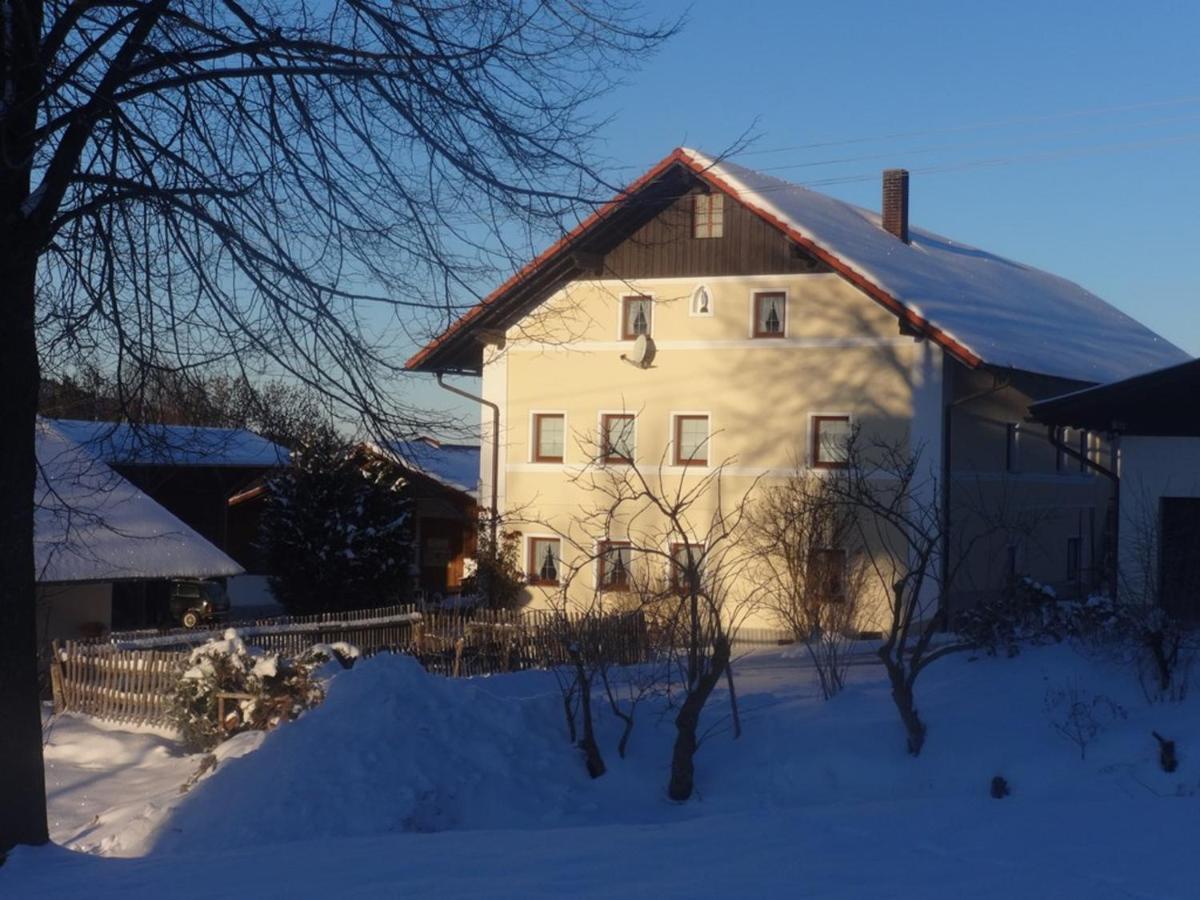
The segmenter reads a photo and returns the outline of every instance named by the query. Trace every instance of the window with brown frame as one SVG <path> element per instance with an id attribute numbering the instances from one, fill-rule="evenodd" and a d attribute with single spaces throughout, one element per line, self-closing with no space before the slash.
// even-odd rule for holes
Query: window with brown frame
<path id="1" fill-rule="evenodd" d="M 627 590 L 630 583 L 631 546 L 629 542 L 609 541 L 599 544 L 597 557 L 598 573 L 598 588 L 604 591 L 616 591 Z"/>
<path id="2" fill-rule="evenodd" d="M 810 551 L 806 574 L 807 590 L 822 603 L 842 602 L 845 598 L 846 578 L 846 555 L 844 549 L 832 548 L 821 548 Z"/>
<path id="3" fill-rule="evenodd" d="M 717 193 L 695 193 L 694 198 L 693 212 L 694 238 L 718 238 L 723 236 L 723 194 Z"/>
<path id="4" fill-rule="evenodd" d="M 709 420 L 708 415 L 676 415 L 674 419 L 674 464 L 678 466 L 708 466 Z"/>
<path id="5" fill-rule="evenodd" d="M 782 292 L 756 292 L 754 296 L 754 324 L 753 337 L 758 338 L 784 338 L 786 331 L 786 294 Z"/>
<path id="6" fill-rule="evenodd" d="M 820 415 L 812 417 L 811 452 L 812 465 L 817 468 L 843 468 L 848 465 L 849 445 L 851 434 L 851 422 L 849 416 Z"/>
<path id="7" fill-rule="evenodd" d="M 528 582 L 532 585 L 554 586 L 558 584 L 561 567 L 561 541 L 557 538 L 534 538 L 529 539 Z"/>
<path id="8" fill-rule="evenodd" d="M 651 333 L 653 309 L 653 302 L 651 298 L 646 296 L 627 296 L 622 298 L 622 340 L 634 340 L 641 335 L 649 337 Z"/>
<path id="9" fill-rule="evenodd" d="M 628 464 L 633 462 L 635 450 L 635 418 L 633 414 L 603 414 L 601 422 L 601 458 L 603 462 L 613 464 Z"/>
<path id="10" fill-rule="evenodd" d="M 565 420 L 562 414 L 538 413 L 533 415 L 533 462 L 544 463 L 561 463 L 564 459 L 565 431 Z"/>
<path id="11" fill-rule="evenodd" d="M 701 570 L 702 548 L 697 545 L 686 543 L 671 543 L 670 548 L 671 563 L 670 584 L 673 591 L 679 594 L 689 594 L 699 589 Z"/>

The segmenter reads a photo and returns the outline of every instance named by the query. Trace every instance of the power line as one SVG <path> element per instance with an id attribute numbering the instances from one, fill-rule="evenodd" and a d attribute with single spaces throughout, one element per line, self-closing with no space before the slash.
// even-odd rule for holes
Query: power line
<path id="1" fill-rule="evenodd" d="M 1186 134 L 1140 141 L 1117 142 L 1055 151 L 1049 151 L 937 164 L 926 167 L 909 169 L 914 174 L 939 174 L 979 168 L 992 168 L 1027 162 L 1050 161 L 1116 152 L 1141 150 L 1164 146 L 1190 143 L 1200 141 L 1200 131 Z M 876 172 L 797 183 L 800 187 L 817 187 L 874 180 L 880 176 Z M 778 187 L 750 192 L 757 193 L 784 190 L 790 185 L 782 184 Z"/>
<path id="2" fill-rule="evenodd" d="M 891 159 L 919 154 L 933 153 L 949 149 L 992 147 L 996 145 L 997 141 L 973 141 L 934 144 L 920 147 L 861 155 L 808 161 L 753 168 L 758 172 L 769 172 L 826 166 L 865 161 Z M 1116 130 L 1128 131 L 1184 121 L 1194 121 L 1200 118 L 1199 112 L 1122 124 L 1114 124 L 1062 131 L 1053 135 L 1039 136 L 1036 140 L 1060 139 L 1083 135 L 1110 132 Z M 1014 136 L 1000 141 L 1001 144 L 1027 138 Z M 737 158 L 736 154 L 727 158 L 732 160 Z"/>
<path id="3" fill-rule="evenodd" d="M 762 149 L 751 149 L 733 154 L 729 158 L 765 155 L 814 149 L 941 134 L 961 133 L 967 131 L 1009 127 L 1074 118 L 1082 118 L 1108 114 L 1174 106 L 1193 105 L 1200 103 L 1200 95 L 1187 96 L 1106 107 L 1079 109 L 1033 116 L 1027 116 L 935 128 L 888 133 Z"/>

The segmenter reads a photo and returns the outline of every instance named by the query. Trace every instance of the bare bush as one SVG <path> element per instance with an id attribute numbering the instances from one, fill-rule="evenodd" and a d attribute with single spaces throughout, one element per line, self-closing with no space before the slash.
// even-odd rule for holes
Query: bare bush
<path id="1" fill-rule="evenodd" d="M 973 508 L 976 525 L 949 533 L 943 511 L 943 484 L 922 463 L 921 449 L 881 440 L 866 441 L 856 429 L 849 437 L 844 448 L 844 465 L 830 473 L 828 490 L 851 513 L 861 547 L 887 600 L 888 620 L 886 636 L 877 653 L 889 677 L 892 697 L 905 729 L 907 750 L 914 756 L 922 752 L 927 728 L 917 709 L 915 687 L 919 675 L 937 660 L 972 647 L 972 641 L 944 630 L 949 588 L 978 544 L 995 533 L 1028 533 L 1036 526 L 1036 515 L 1008 508 L 1003 502 L 996 508 Z"/>
<path id="2" fill-rule="evenodd" d="M 580 602 L 602 610 L 639 605 L 651 622 L 654 635 L 666 652 L 665 675 L 669 689 L 677 684 L 676 731 L 668 793 L 676 801 L 688 800 L 694 789 L 694 758 L 700 744 L 699 726 L 702 710 L 723 678 L 729 686 L 735 735 L 739 732 L 731 664 L 733 637 L 758 601 L 758 589 L 748 577 L 747 555 L 742 544 L 753 486 L 731 504 L 722 496 L 724 463 L 694 474 L 667 477 L 665 459 L 649 473 L 632 458 L 613 466 L 597 460 L 578 473 L 573 481 L 595 501 L 558 533 L 573 550 L 575 561 L 568 569 L 561 602 L 577 609 Z M 581 442 L 585 449 L 598 447 L 596 440 L 584 436 Z M 592 574 L 592 591 L 580 588 L 588 579 L 582 573 Z"/>
<path id="3" fill-rule="evenodd" d="M 1143 511 L 1124 522 L 1124 541 L 1129 548 L 1118 570 L 1118 598 L 1104 605 L 1107 633 L 1130 648 L 1129 654 L 1148 700 L 1180 701 L 1187 695 L 1191 673 L 1200 645 L 1200 634 L 1169 608 L 1169 598 L 1163 595 L 1164 579 L 1161 569 L 1165 562 L 1180 562 L 1178 554 L 1195 554 L 1194 548 L 1176 543 L 1164 546 L 1161 518 L 1156 514 L 1159 505 L 1151 498 L 1131 487 L 1130 495 L 1138 500 L 1134 507 Z"/>
<path id="4" fill-rule="evenodd" d="M 841 502 L 831 478 L 803 468 L 799 460 L 790 476 L 764 493 L 753 509 L 749 538 L 754 550 L 756 575 L 762 579 L 763 607 L 805 647 L 816 672 L 823 697 L 828 700 L 844 687 L 853 646 L 860 628 L 861 602 L 871 574 L 858 539 L 854 506 Z"/>
<path id="5" fill-rule="evenodd" d="M 1077 681 L 1071 680 L 1061 686 L 1048 689 L 1045 698 L 1045 709 L 1049 717 L 1052 728 L 1078 748 L 1081 760 L 1086 759 L 1087 746 L 1113 722 L 1125 719 L 1127 715 L 1122 707 L 1106 695 L 1094 694 L 1080 687 Z"/>

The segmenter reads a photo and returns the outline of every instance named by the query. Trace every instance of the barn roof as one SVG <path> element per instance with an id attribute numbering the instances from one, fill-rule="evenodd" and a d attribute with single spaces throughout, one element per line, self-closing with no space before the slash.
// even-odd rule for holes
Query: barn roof
<path id="1" fill-rule="evenodd" d="M 370 444 L 373 449 L 409 470 L 428 477 L 445 486 L 477 498 L 480 473 L 481 452 L 479 445 L 467 444 L 445 443 L 432 438 L 423 437 L 412 440 L 400 440 Z"/>
<path id="2" fill-rule="evenodd" d="M 1200 359 L 1146 373 L 1131 378 L 1070 393 L 1033 404 L 1029 409 L 1033 418 L 1044 424 L 1131 435 L 1200 437 L 1200 416 L 1196 411 L 1196 397 L 1200 395 Z"/>
<path id="3" fill-rule="evenodd" d="M 478 369 L 481 364 L 480 334 L 512 324 L 569 280 L 586 272 L 586 251 L 639 223 L 658 209 L 649 197 L 681 193 L 679 173 L 685 173 L 728 195 L 834 269 L 890 311 L 909 328 L 929 337 L 965 364 L 1017 369 L 1092 383 L 1109 381 L 1190 359 L 1186 353 L 1087 290 L 1064 278 L 918 228 L 912 228 L 908 244 L 881 228 L 880 215 L 789 182 L 682 147 L 661 161 L 614 199 L 467 312 L 408 361 L 407 368 L 425 371 Z"/>
<path id="4" fill-rule="evenodd" d="M 35 572 L 39 582 L 105 581 L 160 578 L 218 577 L 240 574 L 243 570 L 236 562 L 110 468 L 98 455 L 72 439 L 54 420 L 41 419 L 36 426 L 36 449 L 39 471 L 35 491 Z"/>
<path id="5" fill-rule="evenodd" d="M 290 455 L 288 450 L 249 430 L 225 428 L 119 422 L 56 419 L 52 421 L 61 433 L 92 451 L 107 463 L 118 465 L 158 465 L 256 468 L 286 465 Z"/>

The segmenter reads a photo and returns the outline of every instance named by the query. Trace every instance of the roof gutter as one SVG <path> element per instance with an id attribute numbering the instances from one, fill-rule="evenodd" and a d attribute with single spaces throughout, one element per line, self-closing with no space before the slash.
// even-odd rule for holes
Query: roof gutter
<path id="1" fill-rule="evenodd" d="M 489 408 L 492 412 L 491 447 L 491 472 L 489 530 L 493 552 L 497 548 L 498 512 L 499 436 L 500 412 L 498 404 L 454 386 L 444 383 L 444 371 L 436 371 L 436 379 L 439 386 L 449 392 Z"/>

